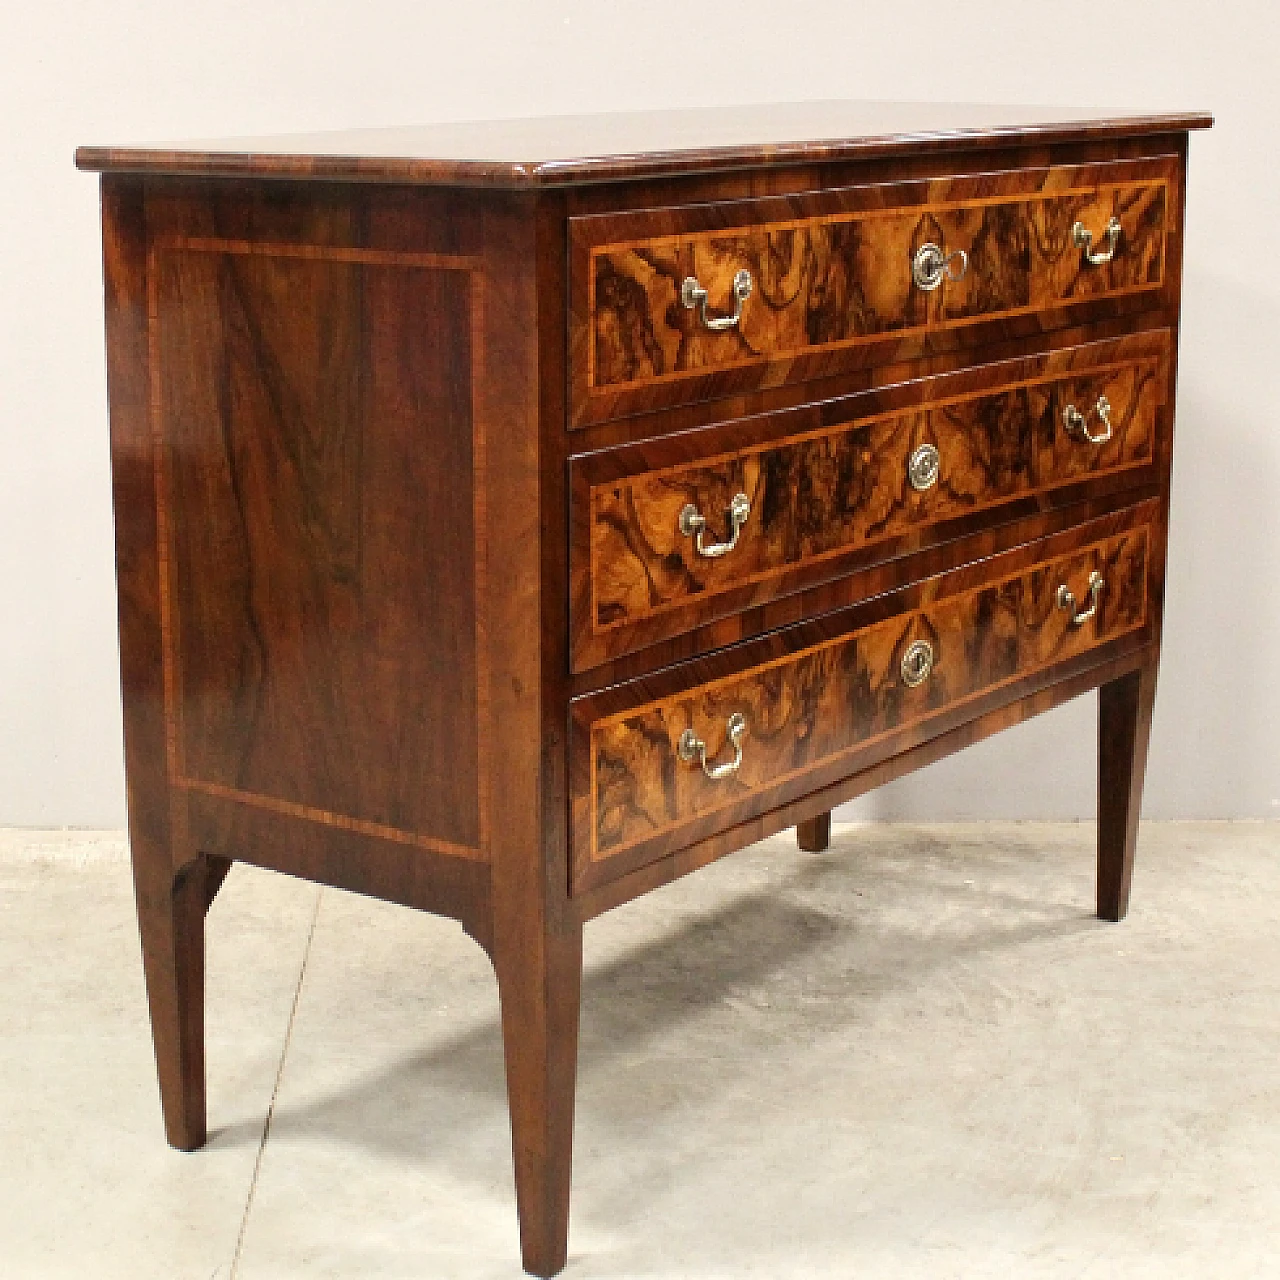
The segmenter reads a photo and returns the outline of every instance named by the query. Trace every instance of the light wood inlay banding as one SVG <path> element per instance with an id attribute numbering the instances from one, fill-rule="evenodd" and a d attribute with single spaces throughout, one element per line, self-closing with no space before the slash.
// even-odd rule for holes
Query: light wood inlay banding
<path id="1" fill-rule="evenodd" d="M 573 658 L 575 671 L 841 574 L 1094 494 L 1153 483 L 1156 444 L 1170 392 L 1170 334 L 1162 330 L 1149 335 L 1064 349 L 1033 359 L 984 366 L 905 386 L 889 398 L 856 396 L 604 451 L 574 460 L 571 553 Z M 751 509 L 731 553 L 704 557 L 680 528 L 680 514 L 688 504 L 705 514 L 716 538 L 727 532 L 726 511 L 737 493 L 747 496 Z M 1095 433 L 1102 430 L 1096 407 L 1106 397 L 1113 438 L 1097 445 L 1066 429 L 1063 414 L 1069 404 L 1088 414 Z M 937 483 L 920 492 L 909 483 L 908 462 L 916 447 L 936 446 L 940 458 Z"/>
<path id="2" fill-rule="evenodd" d="M 488 656 L 485 641 L 484 428 L 472 379 L 482 320 L 482 275 L 473 256 L 163 235 L 153 242 L 148 271 L 151 387 L 170 777 L 176 795 L 188 790 L 469 860 L 485 857 L 489 811 L 484 733 Z M 466 634 L 451 635 L 433 625 L 429 597 L 444 584 L 476 602 Z M 445 493 L 441 452 L 475 481 L 468 491 Z M 324 730 L 301 733 L 287 706 L 305 703 Z M 218 458 L 183 445 L 223 440 Z M 282 316 L 303 314 L 312 322 L 286 331 Z M 229 698 L 203 698 L 205 686 L 228 690 Z M 392 574 L 408 570 L 420 580 L 397 585 Z M 169 515 L 180 487 L 182 522 Z M 403 557 L 405 538 L 418 545 L 416 557 Z M 368 767 L 381 752 L 387 768 Z"/>
<path id="3" fill-rule="evenodd" d="M 937 521 L 1151 461 L 1156 406 L 1163 400 L 1157 360 L 1141 364 L 1115 366 L 1072 377 L 1035 382 L 909 414 L 891 415 L 705 461 L 696 467 L 666 469 L 592 489 L 593 627 L 604 632 L 740 584 L 760 581 L 789 567 L 812 564 L 855 545 L 875 543 L 919 524 Z M 714 559 L 698 555 L 692 540 L 679 531 L 679 512 L 689 503 L 708 515 L 713 529 L 739 491 L 751 500 L 751 511 L 732 553 Z M 1061 418 L 1065 405 L 1093 406 L 1104 395 L 1113 407 L 1114 437 L 1105 445 L 1093 446 L 1068 435 Z M 907 463 L 915 446 L 933 443 L 941 454 L 941 474 L 934 487 L 919 493 L 909 484 Z"/>
<path id="4" fill-rule="evenodd" d="M 1142 305 L 1142 298 L 1164 290 L 1166 243 L 1175 202 L 1170 166 L 1150 161 L 1023 171 L 849 188 L 821 194 L 822 213 L 797 217 L 810 201 L 769 199 L 574 220 L 574 426 L 645 409 L 713 397 L 723 390 L 772 385 L 865 365 L 893 346 L 902 357 L 983 341 L 988 331 L 1058 329 L 1083 312 L 1101 315 Z M 755 285 L 736 327 L 712 333 L 681 302 L 682 281 L 693 276 L 707 291 L 712 312 L 730 311 L 734 276 L 748 270 Z M 912 260 L 930 242 L 969 259 L 964 275 L 928 292 L 912 282 Z M 1119 247 L 1111 263 L 1091 267 L 1071 236 L 1080 221 L 1099 238 L 1113 215 L 1123 224 Z"/>
<path id="5" fill-rule="evenodd" d="M 755 794 L 835 763 L 841 756 L 993 690 L 1143 627 L 1147 614 L 1148 529 L 1144 526 L 1020 572 L 684 692 L 594 718 L 588 701 L 577 713 L 589 738 L 589 778 L 575 805 L 575 873 L 580 882 L 598 882 L 595 866 L 649 844 L 657 856 L 693 822 L 723 812 L 726 820 Z M 748 726 L 742 768 L 731 778 L 714 781 L 678 757 L 680 734 L 692 727 L 714 753 L 723 750 L 724 726 L 734 713 L 745 714 Z M 1090 572 L 1097 569 L 1107 581 L 1095 619 L 1076 627 L 1055 597 L 1065 583 L 1083 600 Z M 914 689 L 904 682 L 899 668 L 906 648 L 919 639 L 933 648 L 933 673 Z"/>

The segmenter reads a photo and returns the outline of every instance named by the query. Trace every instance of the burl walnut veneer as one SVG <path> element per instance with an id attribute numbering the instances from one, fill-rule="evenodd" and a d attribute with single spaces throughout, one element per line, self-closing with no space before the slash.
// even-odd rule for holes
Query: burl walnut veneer
<path id="1" fill-rule="evenodd" d="M 203 1004 L 204 916 L 232 862 L 254 863 L 456 918 L 494 960 L 501 1007 L 524 1265 L 549 1277 L 565 1263 L 584 921 L 790 824 L 806 851 L 827 847 L 832 806 L 1090 689 L 1100 689 L 1098 913 L 1118 921 L 1127 908 L 1161 628 L 1189 130 L 1209 124 L 1203 114 L 1069 120 L 1007 109 L 836 103 L 435 128 L 143 149 L 82 149 L 78 163 L 101 172 L 112 443 L 131 845 L 156 1056 L 169 1141 L 190 1150 L 206 1140 Z"/>

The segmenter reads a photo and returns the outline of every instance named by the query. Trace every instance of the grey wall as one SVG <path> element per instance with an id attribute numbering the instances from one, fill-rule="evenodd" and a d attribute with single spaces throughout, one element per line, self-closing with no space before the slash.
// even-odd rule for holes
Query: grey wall
<path id="1" fill-rule="evenodd" d="M 912 4 L 735 0 L 468 4 L 258 0 L 190 6 L 151 0 L 44 0 L 8 26 L 0 66 L 0 115 L 6 126 L 0 185 L 0 564 L 0 824 L 120 825 L 124 814 L 114 624 L 95 181 L 71 168 L 76 143 L 833 96 L 1214 109 L 1219 127 L 1193 140 L 1168 630 L 1146 807 L 1156 817 L 1280 817 L 1280 678 L 1273 644 L 1280 631 L 1280 287 L 1273 246 L 1280 203 L 1275 137 L 1280 10 L 1273 1 L 1111 0 L 1091 6 L 1006 0 L 917 0 Z M 1087 698 L 874 795 L 851 810 L 867 817 L 1091 816 L 1093 803 L 1093 701 Z"/>

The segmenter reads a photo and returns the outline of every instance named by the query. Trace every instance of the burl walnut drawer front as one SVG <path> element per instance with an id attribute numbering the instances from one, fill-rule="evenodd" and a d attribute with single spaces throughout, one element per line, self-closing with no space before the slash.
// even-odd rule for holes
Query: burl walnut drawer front
<path id="1" fill-rule="evenodd" d="M 926 533 L 933 542 L 1010 518 L 1010 504 L 1057 493 L 1064 499 L 1078 494 L 1078 486 L 1107 478 L 1124 487 L 1151 478 L 1159 415 L 1169 395 L 1169 332 L 1164 330 L 933 379 L 920 403 L 886 412 L 860 412 L 868 397 L 858 396 L 591 455 L 573 463 L 572 658 L 577 671 L 851 567 L 903 553 L 905 535 Z M 744 447 L 732 447 L 745 436 L 765 437 Z"/>
<path id="2" fill-rule="evenodd" d="M 1148 611 L 1149 530 L 1145 524 L 952 593 L 896 615 L 733 672 L 654 699 L 643 681 L 582 699 L 574 706 L 572 889 L 581 892 L 844 776 L 852 756 L 912 729 L 927 735 L 929 721 L 1016 681 L 1143 627 Z"/>
<path id="3" fill-rule="evenodd" d="M 859 186 L 793 196 L 571 218 L 571 418 L 575 425 L 696 400 L 988 340 L 997 332 L 1019 335 L 1143 307 L 1165 284 L 1166 242 L 1177 207 L 1175 161 L 1161 158 Z"/>

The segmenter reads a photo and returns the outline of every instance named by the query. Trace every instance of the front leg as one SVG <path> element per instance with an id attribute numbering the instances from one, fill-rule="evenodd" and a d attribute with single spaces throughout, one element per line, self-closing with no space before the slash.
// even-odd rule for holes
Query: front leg
<path id="1" fill-rule="evenodd" d="M 1099 780 L 1097 838 L 1097 914 L 1105 920 L 1120 921 L 1128 910 L 1157 672 L 1154 659 L 1141 668 L 1099 687 Z"/>
<path id="2" fill-rule="evenodd" d="M 495 936 L 494 963 L 498 978 L 523 1262 L 527 1272 L 538 1277 L 554 1277 L 566 1264 L 582 967 L 582 926 L 570 926 L 557 936 L 528 937 L 522 946 Z"/>

